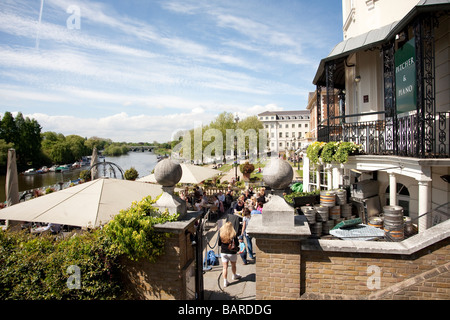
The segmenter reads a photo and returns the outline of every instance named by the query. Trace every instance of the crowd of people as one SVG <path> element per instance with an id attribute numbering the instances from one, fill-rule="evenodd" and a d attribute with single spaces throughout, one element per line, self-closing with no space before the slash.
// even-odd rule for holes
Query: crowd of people
<path id="1" fill-rule="evenodd" d="M 206 213 L 216 209 L 219 217 L 225 214 L 224 223 L 219 231 L 219 238 L 218 243 L 221 249 L 221 257 L 223 268 L 224 287 L 229 286 L 228 277 L 228 265 L 231 264 L 232 278 L 234 280 L 240 279 L 240 275 L 236 271 L 236 266 L 237 256 L 240 255 L 244 265 L 249 263 L 248 259 L 254 260 L 255 256 L 253 249 L 251 236 L 247 233 L 247 229 L 251 221 L 252 216 L 256 214 L 262 214 L 264 205 L 267 201 L 265 188 L 261 188 L 258 192 L 254 192 L 251 186 L 242 192 L 238 193 L 229 186 L 226 192 L 219 191 L 209 198 L 200 186 L 195 186 L 192 191 L 187 187 L 180 192 L 180 198 L 186 201 L 188 208 Z"/>
<path id="2" fill-rule="evenodd" d="M 219 229 L 219 244 L 221 248 L 221 255 L 223 270 L 224 288 L 229 284 L 227 277 L 228 271 L 228 264 L 231 263 L 232 277 L 233 280 L 240 279 L 240 275 L 236 272 L 236 267 L 237 255 L 240 255 L 244 265 L 248 264 L 248 259 L 255 260 L 252 243 L 252 237 L 247 233 L 247 229 L 251 221 L 252 216 L 256 214 L 262 214 L 264 205 L 266 202 L 265 188 L 261 188 L 258 193 L 254 193 L 252 188 L 250 187 L 241 194 L 230 208 L 230 210 L 225 220 L 225 224 Z"/>

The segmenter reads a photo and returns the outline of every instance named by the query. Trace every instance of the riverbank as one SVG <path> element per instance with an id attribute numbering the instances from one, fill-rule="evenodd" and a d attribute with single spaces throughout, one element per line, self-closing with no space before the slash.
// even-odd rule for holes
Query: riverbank
<path id="1" fill-rule="evenodd" d="M 83 167 L 61 172 L 50 172 L 42 174 L 25 175 L 19 174 L 18 179 L 20 193 L 30 190 L 51 186 L 55 186 L 59 187 L 59 183 L 68 183 L 79 178 L 80 172 L 89 168 L 89 166 Z M 103 159 L 107 162 L 112 162 L 121 168 L 124 172 L 132 167 L 136 169 L 141 177 L 151 174 L 152 171 L 157 163 L 157 155 L 151 152 L 129 152 L 128 154 L 120 156 L 112 157 L 107 156 Z M 6 175 L 2 174 L 0 177 L 0 202 L 4 202 L 6 198 L 5 189 Z"/>

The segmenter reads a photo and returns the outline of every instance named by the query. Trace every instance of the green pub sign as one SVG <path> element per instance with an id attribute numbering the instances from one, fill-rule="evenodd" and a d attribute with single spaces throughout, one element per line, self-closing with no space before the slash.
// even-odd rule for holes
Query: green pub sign
<path id="1" fill-rule="evenodd" d="M 415 48 L 415 39 L 413 38 L 395 52 L 395 72 L 396 94 L 396 100 L 397 114 L 399 114 L 411 111 L 416 110 L 416 103 L 417 99 L 416 88 L 416 68 L 415 63 L 416 59 Z"/>

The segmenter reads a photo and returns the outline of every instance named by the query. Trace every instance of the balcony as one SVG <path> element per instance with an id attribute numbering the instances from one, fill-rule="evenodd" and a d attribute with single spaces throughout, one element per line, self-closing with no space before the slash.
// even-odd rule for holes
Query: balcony
<path id="1" fill-rule="evenodd" d="M 436 112 L 434 117 L 430 117 L 421 119 L 415 112 L 403 117 L 389 117 L 381 120 L 369 121 L 347 122 L 352 118 L 369 115 L 379 115 L 384 118 L 384 112 L 375 112 L 368 114 L 349 115 L 336 117 L 330 119 L 326 119 L 319 124 L 318 131 L 318 141 L 328 142 L 331 141 L 350 141 L 361 145 L 365 155 L 393 155 L 406 157 L 425 158 L 450 158 L 450 112 Z"/>

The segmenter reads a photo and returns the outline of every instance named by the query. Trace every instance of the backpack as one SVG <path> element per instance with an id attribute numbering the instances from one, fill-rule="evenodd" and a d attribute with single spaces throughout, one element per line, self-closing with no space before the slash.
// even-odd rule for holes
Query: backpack
<path id="1" fill-rule="evenodd" d="M 207 253 L 207 265 L 211 265 L 211 266 L 220 264 L 218 262 L 218 261 L 217 257 L 213 250 L 209 250 Z"/>

